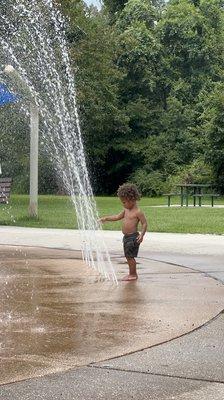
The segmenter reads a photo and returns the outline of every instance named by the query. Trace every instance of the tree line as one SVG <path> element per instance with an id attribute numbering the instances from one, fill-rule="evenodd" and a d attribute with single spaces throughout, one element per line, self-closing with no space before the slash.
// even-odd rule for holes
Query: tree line
<path id="1" fill-rule="evenodd" d="M 98 194 L 113 194 L 122 182 L 131 181 L 136 183 L 144 195 L 158 195 L 171 188 L 175 183 L 186 182 L 208 183 L 214 182 L 219 192 L 224 193 L 224 101 L 223 58 L 224 9 L 222 0 L 171 0 L 165 3 L 161 0 L 104 0 L 104 4 L 100 12 L 93 6 L 87 7 L 83 0 L 57 0 L 58 5 L 67 19 L 67 38 L 74 70 L 84 143 L 94 192 Z M 52 167 L 41 154 L 41 188 L 45 193 L 51 181 L 50 190 L 57 191 L 57 183 L 51 179 L 53 172 Z M 25 183 L 21 182 L 28 164 L 28 154 L 21 155 L 23 163 L 19 166 L 18 186 L 25 187 Z M 26 135 L 24 134 L 14 139 L 14 153 L 21 148 L 21 142 Z M 6 134 L 5 140 L 1 140 L 0 154 L 8 141 Z M 8 121 L 5 125 L 5 132 L 11 129 Z M 13 110 L 4 110 L 0 117 L 1 121 L 4 114 Z M 16 174 L 17 169 L 9 172 Z"/>

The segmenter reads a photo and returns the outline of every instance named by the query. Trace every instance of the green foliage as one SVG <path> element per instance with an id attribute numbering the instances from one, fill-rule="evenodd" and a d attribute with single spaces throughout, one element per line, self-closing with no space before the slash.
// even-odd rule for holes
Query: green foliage
<path id="1" fill-rule="evenodd" d="M 103 4 L 105 5 L 106 9 L 108 12 L 113 22 L 119 14 L 124 8 L 125 6 L 128 2 L 128 0 L 103 0 Z M 164 0 L 153 0 L 151 1 L 149 0 L 148 3 L 152 3 L 155 6 L 160 7 L 164 5 Z M 138 1 L 136 1 L 136 9 L 137 7 L 137 6 L 141 5 L 142 2 Z M 143 2 L 147 3 L 146 1 Z"/>
<path id="2" fill-rule="evenodd" d="M 211 166 L 208 163 L 207 165 L 203 159 L 204 158 L 200 158 L 195 160 L 190 164 L 185 165 L 182 167 L 180 167 L 176 174 L 169 177 L 167 181 L 167 185 L 169 189 L 172 193 L 176 189 L 176 185 L 181 184 L 191 184 L 195 183 L 202 184 L 207 184 L 213 182 L 214 182 L 214 178 Z"/>
<path id="3" fill-rule="evenodd" d="M 157 10 L 150 1 L 146 0 L 129 0 L 126 4 L 118 19 L 116 25 L 119 30 L 124 31 L 130 26 L 134 26 L 138 23 L 140 23 L 148 28 L 154 28 L 154 22 L 157 18 Z"/>
<path id="4" fill-rule="evenodd" d="M 208 142 L 208 148 L 206 154 L 206 159 L 210 164 L 213 170 L 217 187 L 224 194 L 224 91 L 224 83 L 217 83 L 214 88 L 213 92 L 204 99 L 204 111 L 201 118 L 203 122 L 203 128 L 207 134 Z"/>
<path id="5" fill-rule="evenodd" d="M 114 21 L 116 14 L 117 13 L 121 11 L 125 5 L 125 3 L 128 1 L 126 0 L 104 0 L 104 5 L 105 5 L 108 12 L 112 21 Z"/>
<path id="6" fill-rule="evenodd" d="M 17 188 L 21 189 L 21 193 L 26 192 L 27 187 L 26 183 L 29 178 L 29 128 L 27 122 L 20 113 L 17 105 L 9 105 L 0 108 L 0 124 L 1 128 L 0 139 L 0 160 L 2 167 L 2 175 L 12 177 L 13 179 L 13 191 Z"/>
<path id="7" fill-rule="evenodd" d="M 73 41 L 70 46 L 72 59 L 75 60 L 74 66 L 80 111 L 82 128 L 88 163 L 91 171 L 94 190 L 100 192 L 105 190 L 106 184 L 103 182 L 108 180 L 108 171 L 111 167 L 108 163 L 109 154 L 114 147 L 114 143 L 120 136 L 128 131 L 128 118 L 124 109 L 120 108 L 119 89 L 119 85 L 123 75 L 114 62 L 114 56 L 116 44 L 113 30 L 108 24 L 107 18 L 103 12 L 99 13 L 93 8 L 87 9 L 83 2 L 77 1 L 62 3 L 64 10 L 70 17 L 69 34 L 71 38 L 77 30 L 84 33 L 79 38 Z"/>
<path id="8" fill-rule="evenodd" d="M 55 0 L 60 6 L 63 13 L 68 17 L 67 34 L 75 76 L 84 142 L 88 162 L 95 193 L 115 193 L 118 185 L 131 179 L 137 183 L 143 194 L 156 195 L 166 191 L 176 183 L 190 179 L 201 183 L 216 182 L 217 190 L 224 193 L 224 99 L 223 95 L 224 91 L 224 12 L 222 0 L 171 0 L 165 3 L 159 0 L 105 0 L 103 9 L 99 11 L 94 7 L 87 7 L 83 0 Z M 0 137 L 0 155 L 5 173 L 13 176 L 15 190 L 28 192 L 29 160 L 29 143 L 27 122 L 15 112 L 16 106 L 1 109 L 0 120 L 2 131 Z M 42 192 L 58 192 L 58 187 L 53 170 L 45 155 L 41 153 L 40 160 L 40 186 Z"/>
<path id="9" fill-rule="evenodd" d="M 165 183 L 163 174 L 158 170 L 156 170 L 150 173 L 148 173 L 144 170 L 142 169 L 138 169 L 132 176 L 132 182 L 136 184 L 143 196 L 158 196 L 163 194 L 166 190 L 166 183 Z"/>
<path id="10" fill-rule="evenodd" d="M 9 105 L 1 108 L 0 117 L 1 132 L 0 135 L 0 161 L 2 168 L 2 176 L 7 176 L 12 177 L 13 181 L 12 189 L 14 193 L 29 193 L 29 175 L 30 163 L 29 159 L 30 137 L 30 130 L 28 121 L 24 117 L 23 113 L 20 113 L 19 105 Z M 57 193 L 58 187 L 55 177 L 55 173 L 51 164 L 50 164 L 48 155 L 44 154 L 40 150 L 39 159 L 39 193 Z"/>

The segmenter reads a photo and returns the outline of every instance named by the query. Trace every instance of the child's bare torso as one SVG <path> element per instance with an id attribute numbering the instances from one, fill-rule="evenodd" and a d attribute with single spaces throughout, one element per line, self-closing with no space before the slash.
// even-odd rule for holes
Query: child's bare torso
<path id="1" fill-rule="evenodd" d="M 138 228 L 139 221 L 138 212 L 139 214 L 139 209 L 136 207 L 132 209 L 131 210 L 127 209 L 124 210 L 124 214 L 122 226 L 122 230 L 123 234 L 131 234 L 137 232 Z"/>

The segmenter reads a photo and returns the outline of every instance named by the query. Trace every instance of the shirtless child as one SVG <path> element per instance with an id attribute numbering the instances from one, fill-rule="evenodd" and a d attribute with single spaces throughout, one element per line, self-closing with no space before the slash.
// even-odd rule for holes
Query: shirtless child
<path id="1" fill-rule="evenodd" d="M 140 195 L 136 186 L 133 184 L 126 183 L 119 187 L 117 194 L 121 201 L 125 209 L 117 215 L 107 216 L 100 218 L 100 221 L 103 223 L 107 221 L 114 221 L 123 220 L 122 231 L 124 235 L 123 239 L 124 253 L 128 263 L 129 267 L 129 274 L 121 280 L 125 281 L 134 281 L 138 279 L 138 276 L 136 270 L 136 262 L 135 258 L 138 254 L 140 243 L 142 242 L 147 229 L 147 223 L 146 218 L 143 212 L 138 208 L 137 204 L 137 200 L 140 200 Z M 138 227 L 140 221 L 142 228 L 140 234 L 138 231 Z"/>

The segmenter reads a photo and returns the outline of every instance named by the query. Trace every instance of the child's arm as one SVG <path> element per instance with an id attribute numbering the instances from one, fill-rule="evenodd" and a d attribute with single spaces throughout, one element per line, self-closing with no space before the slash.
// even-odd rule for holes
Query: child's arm
<path id="1" fill-rule="evenodd" d="M 101 217 L 99 221 L 103 223 L 107 221 L 116 221 L 120 220 L 124 218 L 124 211 L 125 213 L 124 209 L 122 212 L 116 215 L 108 216 Z"/>
<path id="2" fill-rule="evenodd" d="M 142 227 L 141 233 L 137 239 L 137 242 L 140 243 L 142 242 L 145 234 L 146 233 L 148 224 L 144 213 L 141 211 L 138 212 L 138 217 L 141 223 Z"/>

